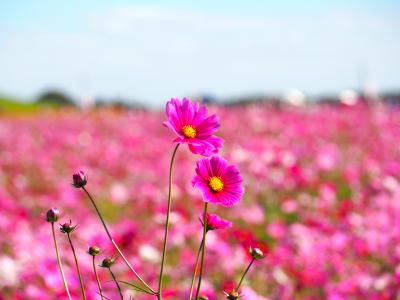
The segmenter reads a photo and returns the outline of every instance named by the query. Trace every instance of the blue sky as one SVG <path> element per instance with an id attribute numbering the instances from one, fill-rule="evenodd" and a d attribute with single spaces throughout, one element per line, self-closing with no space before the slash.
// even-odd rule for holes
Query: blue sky
<path id="1" fill-rule="evenodd" d="M 284 93 L 290 89 L 299 89 L 309 94 L 337 92 L 347 88 L 359 88 L 366 85 L 379 91 L 400 89 L 400 1 L 277 1 L 74 1 L 0 1 L 0 92 L 29 99 L 47 88 L 58 88 L 66 91 L 77 98 L 98 96 L 137 99 L 157 106 L 172 96 L 195 95 L 201 93 L 209 93 L 222 97 L 226 97 L 250 93 Z"/>

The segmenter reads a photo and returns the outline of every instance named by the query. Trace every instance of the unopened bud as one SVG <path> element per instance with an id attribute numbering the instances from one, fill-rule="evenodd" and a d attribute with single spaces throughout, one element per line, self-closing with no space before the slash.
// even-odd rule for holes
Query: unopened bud
<path id="1" fill-rule="evenodd" d="M 264 253 L 258 248 L 254 248 L 250 247 L 250 251 L 249 249 L 250 254 L 254 259 L 258 260 L 264 258 Z"/>
<path id="2" fill-rule="evenodd" d="M 71 219 L 69 223 L 68 222 L 60 225 L 60 230 L 63 234 L 64 233 L 68 234 L 74 232 L 77 227 L 77 225 L 73 226 L 72 223 Z"/>
<path id="3" fill-rule="evenodd" d="M 107 258 L 103 259 L 103 260 L 100 266 L 100 267 L 107 268 L 111 268 L 115 263 L 116 259 L 114 258 Z"/>
<path id="4" fill-rule="evenodd" d="M 226 299 L 231 300 L 239 300 L 240 298 L 240 296 L 238 292 L 237 291 L 233 291 L 229 293 L 224 292 L 225 296 L 226 294 Z"/>
<path id="5" fill-rule="evenodd" d="M 81 188 L 85 186 L 86 185 L 88 180 L 87 176 L 83 171 L 79 171 L 79 172 L 73 174 L 73 186 L 77 188 Z"/>
<path id="6" fill-rule="evenodd" d="M 56 208 L 51 208 L 51 209 L 47 211 L 46 216 L 46 221 L 52 223 L 56 222 L 58 221 L 60 217 L 60 213 L 58 209 Z"/>
<path id="7" fill-rule="evenodd" d="M 89 246 L 88 252 L 91 256 L 95 256 L 99 254 L 100 252 L 100 248 L 96 246 L 91 246 L 90 248 Z"/>

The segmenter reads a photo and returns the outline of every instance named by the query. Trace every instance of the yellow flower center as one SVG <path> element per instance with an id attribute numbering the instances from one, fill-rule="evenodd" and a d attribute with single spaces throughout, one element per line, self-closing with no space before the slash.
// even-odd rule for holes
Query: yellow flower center
<path id="1" fill-rule="evenodd" d="M 224 186 L 224 185 L 222 181 L 219 177 L 214 176 L 210 178 L 209 182 L 209 186 L 214 192 L 218 192 L 222 190 Z"/>
<path id="2" fill-rule="evenodd" d="M 194 138 L 196 135 L 196 129 L 191 125 L 186 125 L 182 127 L 182 131 L 184 135 L 188 138 Z"/>

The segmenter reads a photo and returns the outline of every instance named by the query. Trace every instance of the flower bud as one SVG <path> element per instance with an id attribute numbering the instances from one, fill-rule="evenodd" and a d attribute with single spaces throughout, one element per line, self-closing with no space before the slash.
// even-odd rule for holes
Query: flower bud
<path id="1" fill-rule="evenodd" d="M 114 258 L 107 258 L 103 259 L 103 260 L 100 266 L 100 267 L 107 268 L 111 268 L 115 263 L 116 259 Z"/>
<path id="2" fill-rule="evenodd" d="M 258 248 L 254 248 L 250 247 L 250 251 L 249 249 L 250 254 L 254 259 L 258 260 L 264 258 L 264 253 Z"/>
<path id="3" fill-rule="evenodd" d="M 239 300 L 240 298 L 240 296 L 238 292 L 237 291 L 233 291 L 229 293 L 224 292 L 225 296 L 226 294 L 226 299 L 231 300 Z"/>
<path id="4" fill-rule="evenodd" d="M 215 214 L 211 214 L 207 213 L 206 216 L 206 230 L 207 232 L 212 230 L 223 229 L 229 228 L 232 227 L 232 223 L 229 221 L 223 219 L 217 215 Z M 204 226 L 204 222 L 202 218 L 204 218 L 204 215 L 203 217 L 199 219 L 202 225 L 203 226 Z"/>
<path id="5" fill-rule="evenodd" d="M 60 217 L 60 213 L 58 209 L 56 208 L 51 208 L 51 209 L 47 211 L 46 216 L 46 221 L 52 223 L 56 222 L 58 221 Z"/>
<path id="6" fill-rule="evenodd" d="M 89 254 L 92 256 L 95 256 L 99 254 L 100 252 L 100 248 L 96 246 L 91 246 L 90 248 L 89 246 L 88 253 Z"/>
<path id="7" fill-rule="evenodd" d="M 63 234 L 64 233 L 68 234 L 74 232 L 77 227 L 77 225 L 73 226 L 72 223 L 71 219 L 69 223 L 68 222 L 60 225 L 60 230 Z"/>
<path id="8" fill-rule="evenodd" d="M 85 186 L 86 185 L 88 180 L 87 176 L 83 171 L 79 171 L 79 172 L 73 174 L 73 183 L 72 185 L 77 188 L 81 188 Z"/>

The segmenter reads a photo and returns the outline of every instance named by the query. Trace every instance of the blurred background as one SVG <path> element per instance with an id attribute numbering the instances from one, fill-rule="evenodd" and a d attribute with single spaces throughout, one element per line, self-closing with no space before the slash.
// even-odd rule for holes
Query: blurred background
<path id="1" fill-rule="evenodd" d="M 222 121 L 218 135 L 226 139 L 221 155 L 240 168 L 247 191 L 241 203 L 230 209 L 212 206 L 211 211 L 233 222 L 232 229 L 211 232 L 208 236 L 205 281 L 201 293 L 212 299 L 224 299 L 223 292 L 234 288 L 249 261 L 248 246 L 257 246 L 264 250 L 267 258 L 256 263 L 243 284 L 242 300 L 295 300 L 400 299 L 400 149 L 397 142 L 400 137 L 400 3 L 396 1 L 168 1 L 0 1 L 0 299 L 66 299 L 56 262 L 49 223 L 44 222 L 43 213 L 52 206 L 62 210 L 62 222 L 71 220 L 80 227 L 73 233 L 89 299 L 99 299 L 87 247 L 96 243 L 103 251 L 99 259 L 116 254 L 82 191 L 70 187 L 72 173 L 81 168 L 89 174 L 88 190 L 95 196 L 116 239 L 134 266 L 152 287 L 156 286 L 161 253 L 166 206 L 168 169 L 174 134 L 162 126 L 165 104 L 170 98 L 187 96 L 206 105 L 211 113 L 217 113 Z M 190 184 L 197 158 L 182 146 L 178 152 L 174 173 L 174 200 L 166 272 L 165 299 L 187 299 L 201 233 L 198 217 L 202 211 L 201 195 Z M 79 284 L 69 246 L 63 234 L 57 232 L 66 273 L 74 299 L 80 298 Z M 108 273 L 100 269 L 99 274 L 108 299 L 119 299 Z M 120 280 L 133 280 L 122 261 L 118 260 L 114 271 Z M 152 299 L 132 291 L 124 284 L 125 298 Z"/>

